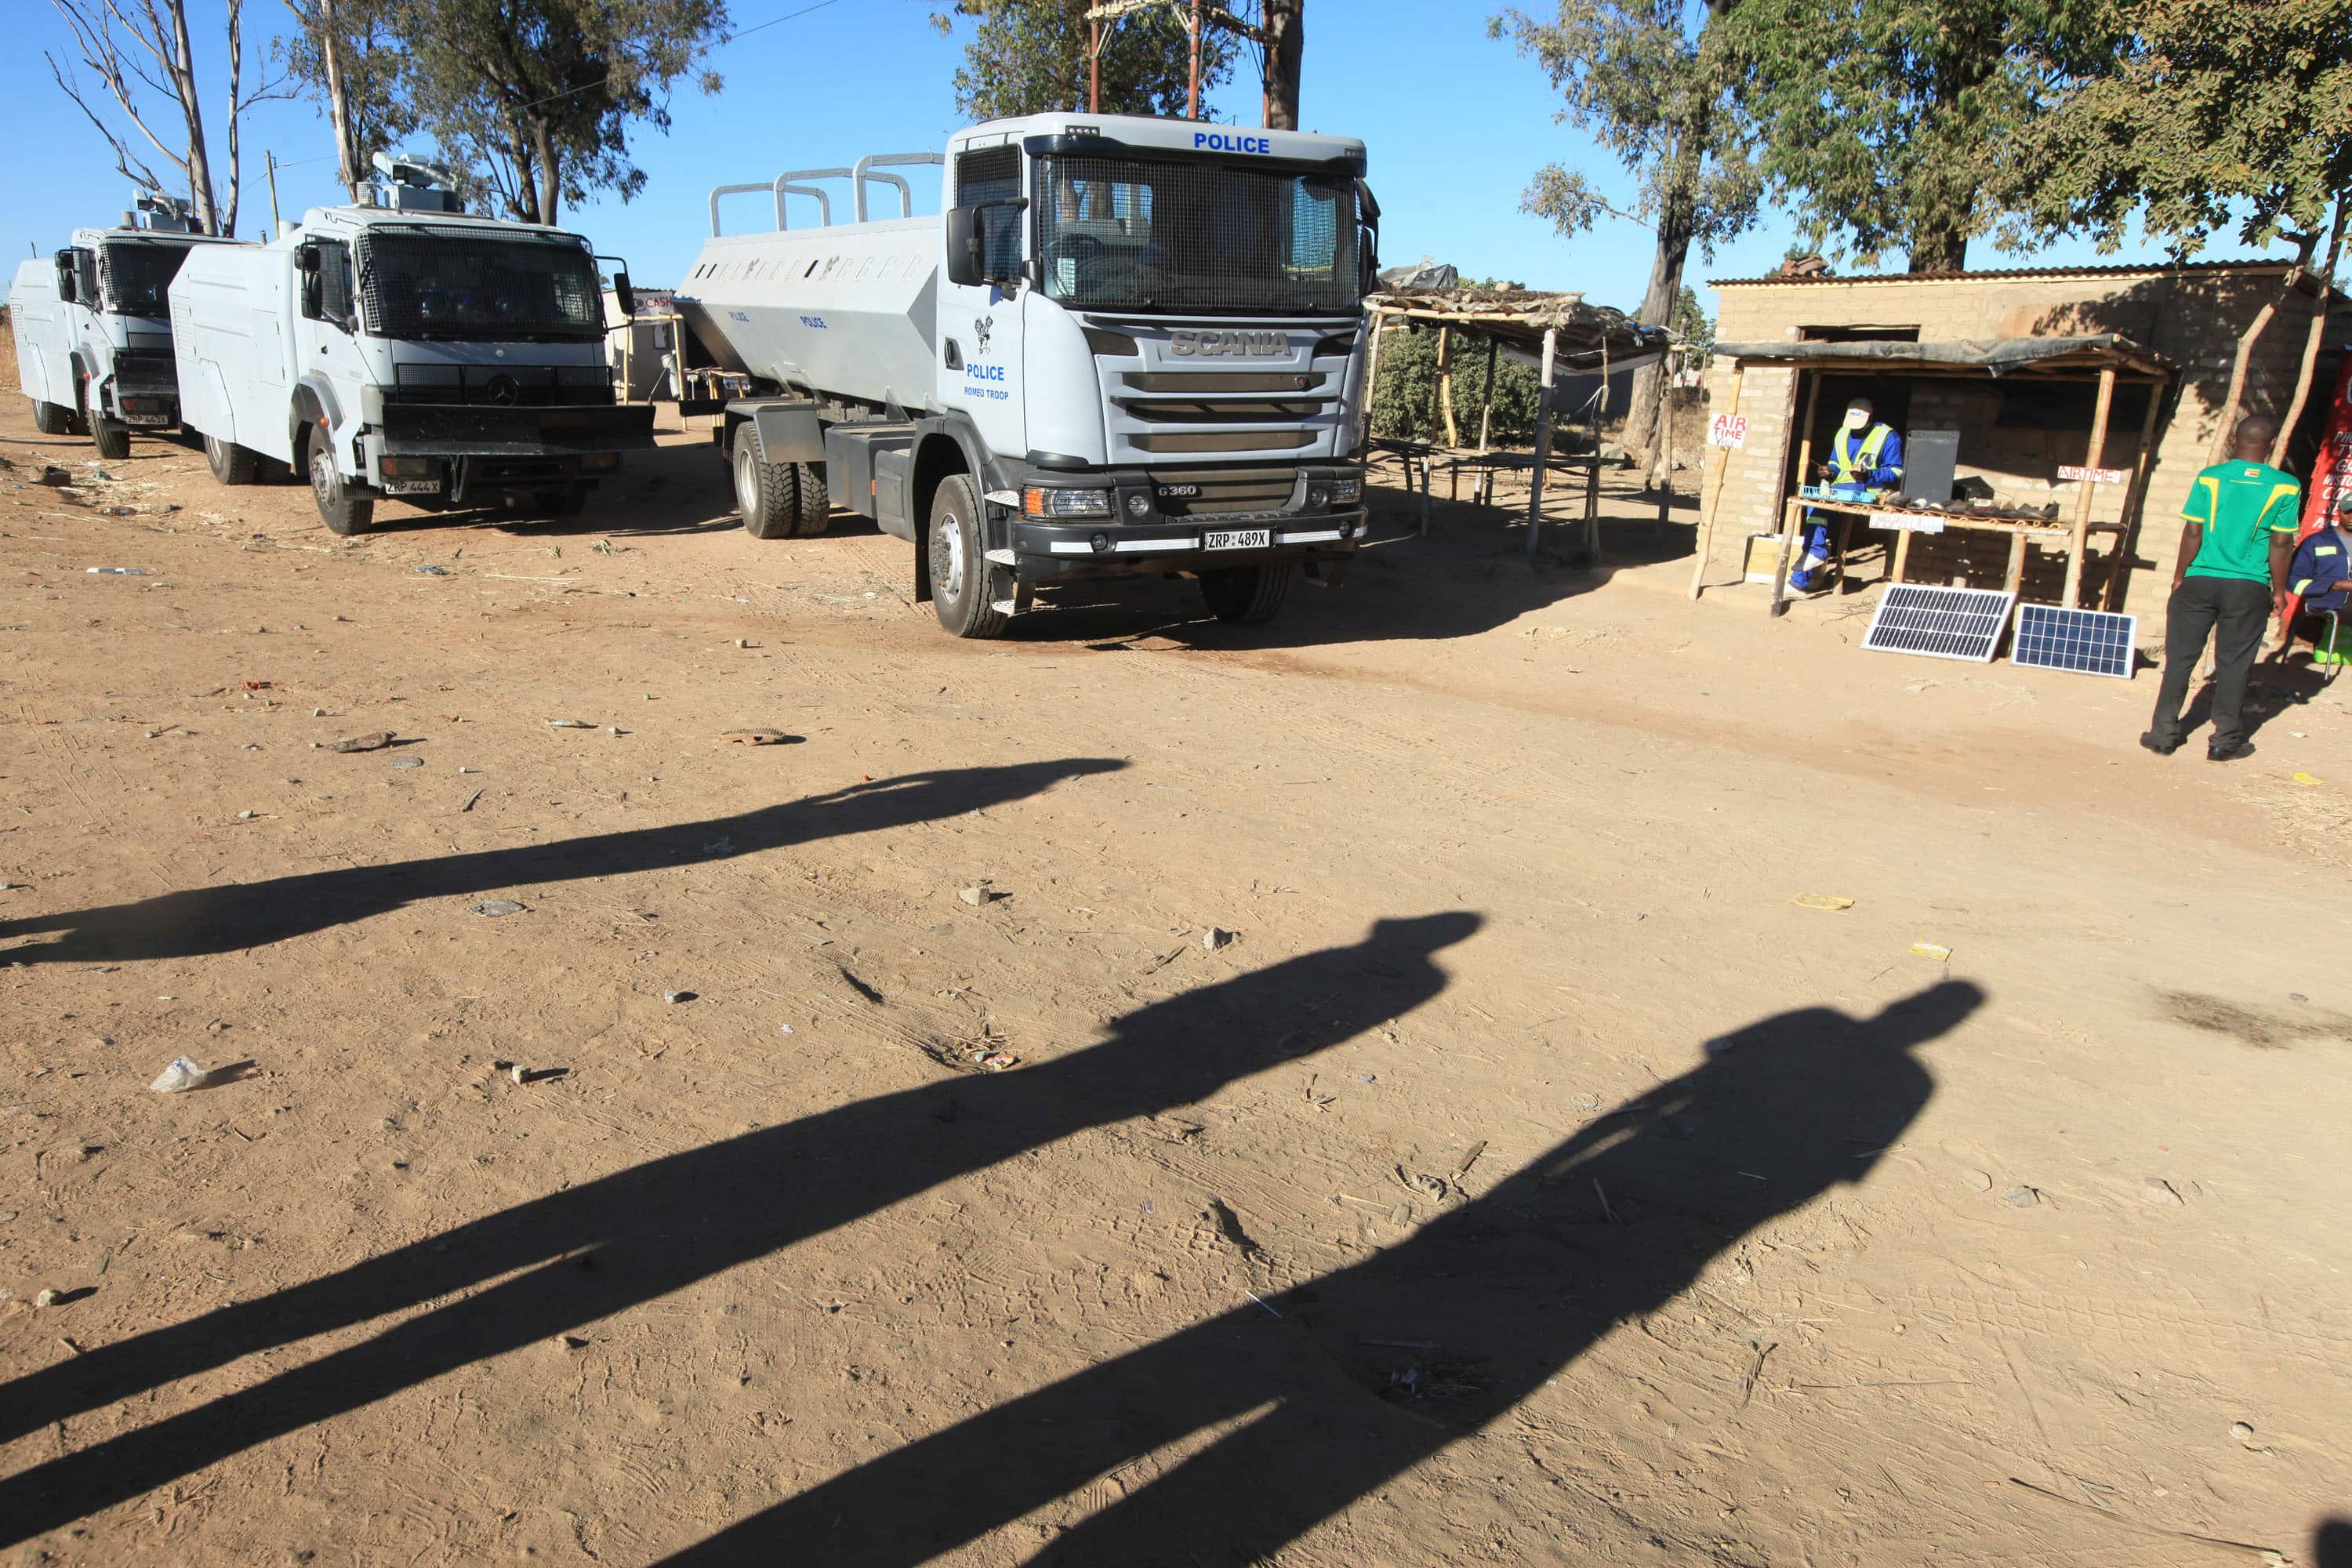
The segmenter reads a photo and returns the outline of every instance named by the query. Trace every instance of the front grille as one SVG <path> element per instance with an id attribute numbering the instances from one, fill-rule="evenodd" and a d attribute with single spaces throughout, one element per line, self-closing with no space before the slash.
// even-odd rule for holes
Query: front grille
<path id="1" fill-rule="evenodd" d="M 1149 470 L 1162 514 L 1171 518 L 1199 517 L 1279 510 L 1288 505 L 1297 489 L 1297 468 L 1286 467 L 1274 468 L 1192 469 L 1153 468 Z M 1190 486 L 1198 492 L 1192 495 L 1170 495 L 1168 490 Z"/>
<path id="2" fill-rule="evenodd" d="M 1318 431 L 1308 430 L 1220 434 L 1215 432 L 1148 433 L 1128 437 L 1129 443 L 1140 451 L 1158 453 L 1191 453 L 1240 451 L 1273 452 L 1297 449 L 1312 445 L 1318 438 Z"/>
<path id="3" fill-rule="evenodd" d="M 112 356 L 117 387 L 122 391 L 176 392 L 176 366 L 173 353 L 163 350 L 117 350 Z"/>
<path id="4" fill-rule="evenodd" d="M 615 402 L 610 367 L 453 364 L 403 364 L 395 366 L 396 385 L 385 390 L 386 402 L 424 405 L 531 407 L 610 405 Z"/>

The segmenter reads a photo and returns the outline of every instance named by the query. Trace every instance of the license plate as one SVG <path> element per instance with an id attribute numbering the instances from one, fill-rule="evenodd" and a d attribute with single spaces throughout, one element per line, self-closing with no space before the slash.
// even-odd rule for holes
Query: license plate
<path id="1" fill-rule="evenodd" d="M 131 413 L 123 416 L 123 423 L 138 426 L 163 426 L 172 422 L 172 416 L 161 414 Z"/>
<path id="2" fill-rule="evenodd" d="M 382 486 L 383 492 L 388 495 L 438 494 L 442 488 L 441 482 L 436 479 L 422 480 L 387 480 Z"/>
<path id="3" fill-rule="evenodd" d="M 1273 541 L 1271 529 L 1207 531 L 1203 537 L 1203 549 L 1208 550 L 1245 549 L 1263 549 L 1271 547 Z"/>

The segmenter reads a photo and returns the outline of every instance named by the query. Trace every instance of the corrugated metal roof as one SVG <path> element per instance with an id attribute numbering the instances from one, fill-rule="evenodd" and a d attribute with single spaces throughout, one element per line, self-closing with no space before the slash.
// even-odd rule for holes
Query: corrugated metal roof
<path id="1" fill-rule="evenodd" d="M 2257 258 L 2231 260 L 2032 268 L 1916 273 L 1820 274 L 1792 277 L 1774 275 L 1753 278 L 1707 279 L 1708 288 L 1751 286 L 1811 286 L 1823 284 L 1936 282 L 2137 276 L 2235 271 L 2284 273 L 2295 264 L 2290 258 Z"/>

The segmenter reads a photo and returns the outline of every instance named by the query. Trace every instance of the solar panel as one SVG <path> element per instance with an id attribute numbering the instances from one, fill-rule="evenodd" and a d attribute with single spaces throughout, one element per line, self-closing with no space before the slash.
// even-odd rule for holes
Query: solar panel
<path id="1" fill-rule="evenodd" d="M 2028 604 L 2019 606 L 2011 655 L 2011 663 L 2129 679 L 2136 669 L 2136 615 Z"/>
<path id="2" fill-rule="evenodd" d="M 1897 584 L 1889 586 L 1878 603 L 1863 645 L 1865 648 L 1989 663 L 2000 639 L 2014 595 L 1991 590 Z"/>

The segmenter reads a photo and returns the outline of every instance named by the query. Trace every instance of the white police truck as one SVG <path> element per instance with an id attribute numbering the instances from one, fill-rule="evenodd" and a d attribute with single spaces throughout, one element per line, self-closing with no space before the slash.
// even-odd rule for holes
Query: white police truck
<path id="1" fill-rule="evenodd" d="M 21 263 L 7 298 L 21 389 L 33 402 L 36 426 L 44 435 L 89 434 L 102 458 L 126 458 L 131 431 L 168 429 L 181 420 L 166 291 L 185 258 L 200 247 L 250 248 L 249 243 L 199 234 L 184 201 L 140 191 L 116 227 L 77 229 L 67 249 Z"/>
<path id="2" fill-rule="evenodd" d="M 822 531 L 835 501 L 914 544 L 914 589 L 955 636 L 994 637 L 1042 585 L 1077 577 L 1179 574 L 1198 578 L 1211 611 L 1228 621 L 1264 622 L 1278 611 L 1296 573 L 1336 584 L 1363 536 L 1364 297 L 1375 276 L 1378 209 L 1364 181 L 1365 148 L 1354 139 L 1135 117 L 1048 114 L 982 124 L 954 134 L 944 152 L 869 156 L 848 167 L 789 171 L 761 184 L 719 186 L 710 196 L 711 236 L 676 296 L 688 331 L 682 380 L 734 393 L 684 400 L 687 410 L 722 415 L 714 428 L 748 531 L 761 538 Z M 722 233 L 720 199 L 750 192 L 772 200 L 772 231 Z M 942 164 L 943 214 L 918 218 L 901 165 Z M 877 186 L 897 195 L 897 217 L 871 217 L 867 199 Z M 786 206 L 814 201 L 817 222 L 791 227 Z M 846 194 L 849 222 L 834 223 L 835 195 Z"/>
<path id="3" fill-rule="evenodd" d="M 184 268 L 170 288 L 172 321 L 184 421 L 202 436 L 213 474 L 224 484 L 246 484 L 279 467 L 305 475 L 324 523 L 339 535 L 364 531 L 382 497 L 436 511 L 467 506 L 524 506 L 551 516 L 578 512 L 596 483 L 619 474 L 625 450 L 652 447 L 652 407 L 618 404 L 608 363 L 601 273 L 586 240 L 554 227 L 470 216 L 461 211 L 440 169 L 378 153 L 379 180 L 362 205 L 313 208 L 268 245 L 206 254 Z M 626 270 L 615 268 L 611 281 L 625 315 L 634 310 Z"/>

